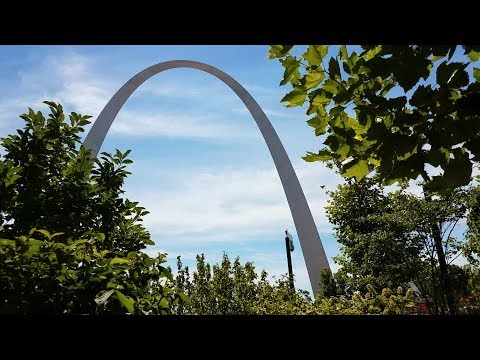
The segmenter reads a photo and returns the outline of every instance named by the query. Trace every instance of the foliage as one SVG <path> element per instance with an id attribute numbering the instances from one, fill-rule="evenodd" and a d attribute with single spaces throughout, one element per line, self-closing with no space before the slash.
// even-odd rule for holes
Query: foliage
<path id="1" fill-rule="evenodd" d="M 366 179 L 360 182 L 350 181 L 343 185 L 339 185 L 337 190 L 329 193 L 331 197 L 326 208 L 328 220 L 333 225 L 337 241 L 342 245 L 341 250 L 342 255 L 334 259 L 341 267 L 340 273 L 348 274 L 349 280 L 349 293 L 363 289 L 369 283 L 377 288 L 390 287 L 397 285 L 404 285 L 413 280 L 422 266 L 421 254 L 422 246 L 422 240 L 414 231 L 415 224 L 405 214 L 405 209 L 400 208 L 403 197 L 400 193 L 385 195 L 383 187 L 376 184 L 374 180 Z"/>
<path id="2" fill-rule="evenodd" d="M 67 122 L 61 105 L 45 101 L 51 112 L 46 119 L 41 112 L 35 112 L 31 109 L 20 117 L 26 122 L 24 128 L 0 141 L 6 152 L 0 164 L 0 312 L 25 314 L 38 313 L 63 314 L 123 313 L 140 314 L 169 314 L 172 307 L 188 299 L 174 288 L 171 275 L 163 266 L 165 255 L 161 254 L 152 259 L 140 250 L 153 243 L 149 234 L 141 224 L 142 217 L 148 213 L 136 203 L 123 198 L 122 186 L 127 175 L 126 166 L 133 161 L 126 158 L 130 152 L 103 153 L 101 159 L 91 158 L 91 152 L 80 145 L 80 135 L 90 116 L 71 113 Z"/>
<path id="3" fill-rule="evenodd" d="M 480 69 L 472 65 L 480 59 L 480 46 L 463 46 L 464 56 L 456 55 L 457 45 L 362 45 L 360 53 L 349 51 L 346 45 L 341 45 L 337 55 L 332 55 L 328 45 L 309 45 L 301 56 L 291 56 L 292 45 L 271 45 L 269 59 L 278 58 L 285 69 L 280 85 L 291 84 L 293 88 L 282 100 L 290 108 L 308 103 L 307 115 L 313 116 L 307 122 L 315 131 L 316 136 L 325 135 L 324 147 L 317 153 L 310 152 L 303 158 L 307 161 L 326 161 L 336 166 L 343 177 L 361 179 L 374 170 L 381 181 L 387 184 L 422 177 L 428 190 L 432 192 L 445 192 L 469 184 L 471 180 L 472 166 L 480 160 Z M 437 175 L 432 167 L 441 167 L 444 173 Z"/>
<path id="4" fill-rule="evenodd" d="M 188 267 L 183 267 L 180 256 L 177 260 L 178 274 L 176 278 L 176 285 L 189 296 L 190 300 L 189 304 L 181 304 L 175 308 L 175 314 L 230 315 L 241 315 L 266 314 L 270 315 L 359 314 L 408 314 L 408 307 L 413 305 L 411 298 L 413 294 L 411 288 L 407 294 L 403 294 L 403 290 L 399 290 L 398 294 L 394 294 L 387 288 L 380 294 L 376 294 L 371 285 L 365 297 L 355 294 L 351 297 L 343 296 L 320 296 L 313 302 L 307 291 L 299 290 L 291 290 L 288 279 L 286 274 L 272 284 L 268 280 L 268 275 L 265 270 L 258 276 L 252 263 L 241 264 L 238 257 L 232 264 L 227 254 L 224 254 L 221 264 L 211 265 L 205 262 L 204 254 L 196 256 L 197 270 L 193 274 L 193 279 L 191 279 Z"/>
<path id="5" fill-rule="evenodd" d="M 180 305 L 177 310 L 177 314 L 228 315 L 234 314 L 238 315 L 253 314 L 299 314 L 312 303 L 305 291 L 292 291 L 289 287 L 287 276 L 277 281 L 273 287 L 267 280 L 268 274 L 264 271 L 258 276 L 252 263 L 248 262 L 242 265 L 238 257 L 232 263 L 225 252 L 220 264 L 211 265 L 205 262 L 204 254 L 196 256 L 196 270 L 193 274 L 193 280 L 190 276 L 188 267 L 183 267 L 180 257 L 177 258 L 178 274 L 176 280 L 177 285 L 189 298 L 191 302 L 187 305 Z"/>
<path id="6" fill-rule="evenodd" d="M 123 153 L 118 150 L 114 155 L 103 153 L 101 159 L 91 158 L 91 152 L 82 146 L 80 134 L 90 118 L 73 112 L 69 116 L 69 122 L 65 121 L 65 116 L 62 106 L 51 102 L 46 102 L 51 112 L 46 119 L 41 112 L 35 112 L 31 109 L 20 117 L 26 122 L 23 130 L 17 130 L 17 134 L 2 138 L 1 144 L 5 150 L 4 158 L 0 160 L 0 227 L 0 235 L 7 238 L 12 238 L 24 235 L 32 228 L 48 229 L 62 234 L 55 238 L 57 242 L 66 242 L 68 238 L 77 239 L 88 231 L 105 233 L 106 241 L 100 244 L 101 249 L 125 252 L 140 250 L 153 243 L 149 234 L 141 224 L 142 218 L 148 212 L 137 203 L 122 198 L 124 180 L 129 173 L 126 169 L 127 164 L 133 162 L 127 158 L 130 151 Z"/>
<path id="7" fill-rule="evenodd" d="M 459 306 L 461 314 L 475 315 L 480 315 L 480 269 L 473 267 L 468 267 L 469 273 L 466 294 L 459 299 Z"/>
<path id="8" fill-rule="evenodd" d="M 357 291 L 350 299 L 345 296 L 323 297 L 318 300 L 315 309 L 315 314 L 331 315 L 405 315 L 410 313 L 409 309 L 414 307 L 413 297 L 414 293 L 410 287 L 405 294 L 402 287 L 398 287 L 395 293 L 388 288 L 384 288 L 379 295 L 373 286 L 368 283 L 367 291 L 363 297 Z"/>
<path id="9" fill-rule="evenodd" d="M 465 215 L 469 191 L 459 190 L 428 200 L 406 192 L 404 188 L 389 193 L 373 179 L 365 178 L 359 182 L 350 179 L 346 184 L 339 185 L 336 191 L 330 192 L 331 198 L 326 208 L 329 221 L 333 224 L 337 240 L 342 246 L 341 255 L 334 260 L 341 265 L 341 269 L 335 274 L 335 279 L 342 283 L 336 290 L 348 293 L 363 289 L 369 283 L 378 288 L 391 287 L 396 284 L 405 285 L 413 281 L 419 288 L 421 295 L 432 302 L 432 307 L 442 313 L 447 311 L 446 299 L 448 289 L 453 297 L 450 306 L 454 312 L 459 298 L 464 292 L 466 280 L 464 270 L 451 263 L 461 254 L 462 241 L 451 235 L 457 224 Z M 443 256 L 443 260 L 447 266 L 447 279 L 450 287 L 447 289 L 439 267 L 439 256 Z M 435 235 L 432 224 L 439 224 L 439 231 L 441 252 L 438 251 Z"/>
<path id="10" fill-rule="evenodd" d="M 471 189 L 468 197 L 467 206 L 468 211 L 467 218 L 467 225 L 466 242 L 463 244 L 462 249 L 465 256 L 474 267 L 480 267 L 480 186 L 477 186 Z"/>
<path id="11" fill-rule="evenodd" d="M 102 250 L 106 237 L 100 233 L 90 233 L 79 239 L 68 239 L 64 242 L 56 241 L 62 234 L 51 234 L 47 231 L 32 229 L 27 236 L 20 236 L 13 240 L 0 238 L 0 313 L 37 314 L 170 314 L 172 307 L 189 300 L 172 285 L 173 277 L 162 264 L 166 262 L 165 255 L 159 254 L 155 259 L 140 251 L 132 251 L 125 255 L 119 251 Z M 39 240 L 37 235 L 44 239 Z"/>

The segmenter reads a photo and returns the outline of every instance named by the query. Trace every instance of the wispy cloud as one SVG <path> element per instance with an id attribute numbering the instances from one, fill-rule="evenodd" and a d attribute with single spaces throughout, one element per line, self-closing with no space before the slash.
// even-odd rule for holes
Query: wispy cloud
<path id="1" fill-rule="evenodd" d="M 4 94 L 0 99 L 0 130 L 13 131 L 18 124 L 9 121 L 12 117 L 16 118 L 21 113 L 25 112 L 28 106 L 39 108 L 43 100 L 50 100 L 61 103 L 66 110 L 92 115 L 94 120 L 109 100 L 122 84 L 106 72 L 101 72 L 95 66 L 95 58 L 85 56 L 68 48 L 62 51 L 46 57 L 37 65 L 25 69 L 18 73 L 19 93 L 13 100 L 11 94 Z M 182 115 L 160 109 L 156 112 L 127 102 L 112 126 L 112 135 L 124 135 L 140 137 L 163 136 L 169 137 L 221 139 L 233 137 L 247 139 L 253 136 L 250 128 L 246 127 L 241 123 L 221 121 L 212 110 L 230 104 L 238 105 L 239 101 L 234 93 L 226 89 L 221 90 L 219 86 L 210 85 L 206 88 L 192 84 L 188 87 L 169 82 L 163 83 L 154 82 L 150 84 L 146 82 L 134 97 L 145 95 L 157 95 L 167 99 L 190 99 L 184 104 Z M 213 102 L 212 106 L 200 106 L 206 101 Z"/>

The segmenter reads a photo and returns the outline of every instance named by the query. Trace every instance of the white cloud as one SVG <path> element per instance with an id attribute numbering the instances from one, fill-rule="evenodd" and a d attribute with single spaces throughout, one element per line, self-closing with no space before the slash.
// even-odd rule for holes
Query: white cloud
<path id="1" fill-rule="evenodd" d="M 172 178 L 170 171 L 160 169 L 149 173 L 151 185 L 129 189 L 127 183 L 127 195 L 138 201 L 151 212 L 145 219 L 146 226 L 153 232 L 161 232 L 167 238 L 173 236 L 175 242 L 192 241 L 238 241 L 239 237 L 246 238 L 274 232 L 289 226 L 293 230 L 293 221 L 276 168 L 272 167 L 267 169 L 255 168 L 231 169 L 212 169 L 208 172 L 198 173 L 198 169 L 185 170 Z M 299 162 L 295 167 L 313 215 L 321 232 L 330 232 L 331 228 L 325 216 L 326 195 L 320 187 L 322 183 L 333 187 L 342 180 L 322 165 L 316 166 Z M 165 175 L 168 171 L 170 177 L 169 182 L 176 184 L 164 190 L 156 184 L 165 182 Z M 143 165 L 151 170 L 155 166 Z"/>

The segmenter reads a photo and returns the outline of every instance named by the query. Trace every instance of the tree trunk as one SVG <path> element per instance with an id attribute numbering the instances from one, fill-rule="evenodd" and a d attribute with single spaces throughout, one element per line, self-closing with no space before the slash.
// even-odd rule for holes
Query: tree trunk
<path id="1" fill-rule="evenodd" d="M 452 289 L 451 290 L 450 278 L 448 274 L 448 266 L 446 262 L 445 252 L 444 252 L 440 230 L 438 224 L 434 223 L 436 224 L 432 224 L 432 229 L 435 247 L 439 263 L 440 276 L 440 280 L 442 288 L 442 300 L 444 304 L 443 297 L 446 296 L 449 311 L 448 314 L 456 314 L 456 309 L 455 304 L 456 304 L 454 295 Z"/>
<path id="2" fill-rule="evenodd" d="M 445 312 L 445 297 L 448 305 L 448 314 L 456 314 L 456 304 L 455 297 L 451 288 L 450 279 L 448 273 L 448 267 L 442 241 L 442 235 L 441 237 L 440 227 L 438 223 L 434 222 L 431 226 L 432 226 L 432 234 L 439 264 L 440 279 L 440 283 L 442 295 L 442 314 L 446 313 Z M 431 195 L 423 188 L 424 197 L 426 201 L 432 201 Z"/>

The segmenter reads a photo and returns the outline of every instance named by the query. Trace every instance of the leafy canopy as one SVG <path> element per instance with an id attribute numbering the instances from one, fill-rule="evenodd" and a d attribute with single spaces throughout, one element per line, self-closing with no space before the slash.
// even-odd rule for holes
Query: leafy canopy
<path id="1" fill-rule="evenodd" d="M 0 141 L 6 153 L 0 160 L 0 313 L 68 313 L 81 314 L 104 313 L 169 314 L 173 306 L 188 300 L 173 285 L 172 275 L 163 265 L 166 256 L 161 253 L 153 259 L 140 250 L 153 243 L 149 234 L 141 224 L 142 217 L 148 213 L 136 203 L 124 198 L 122 186 L 127 175 L 126 166 L 133 161 L 127 158 L 130 151 L 123 153 L 117 149 L 115 154 L 102 153 L 101 159 L 91 158 L 91 153 L 81 146 L 80 135 L 90 116 L 71 113 L 67 122 L 61 105 L 46 101 L 51 113 L 46 117 L 40 112 L 29 111 L 21 116 L 25 123 L 24 128 Z"/>
<path id="2" fill-rule="evenodd" d="M 123 198 L 124 190 L 122 189 L 126 176 L 130 174 L 125 167 L 133 161 L 127 158 L 130 150 L 123 153 L 117 149 L 115 154 L 102 153 L 100 158 L 91 158 L 91 151 L 82 146 L 80 135 L 90 116 L 83 116 L 73 112 L 67 121 L 61 105 L 46 101 L 51 113 L 46 118 L 40 111 L 35 112 L 30 108 L 28 113 L 21 116 L 25 123 L 24 128 L 9 136 L 1 139 L 1 144 L 5 150 L 4 158 L 0 160 L 0 227 L 0 234 L 8 238 L 13 238 L 27 234 L 31 228 L 46 229 L 61 234 L 56 239 L 63 242 L 70 238 L 80 238 L 88 231 L 96 232 L 105 234 L 106 240 L 101 246 L 109 250 L 128 252 L 142 249 L 153 243 L 149 234 L 141 224 L 142 216 L 149 213 L 136 202 Z"/>
<path id="3" fill-rule="evenodd" d="M 428 190 L 432 192 L 443 192 L 469 184 L 471 180 L 472 166 L 480 160 L 480 68 L 474 66 L 480 58 L 480 46 L 463 46 L 464 56 L 454 56 L 458 46 L 404 45 L 362 45 L 360 53 L 349 51 L 346 45 L 341 45 L 337 54 L 332 54 L 328 45 L 308 45 L 305 52 L 300 56 L 291 55 L 293 45 L 271 45 L 269 52 L 269 59 L 278 58 L 285 69 L 280 85 L 291 84 L 293 88 L 282 100 L 289 107 L 301 106 L 307 101 L 308 125 L 314 128 L 315 136 L 324 136 L 324 147 L 317 152 L 306 152 L 305 161 L 324 161 L 336 166 L 343 177 L 355 177 L 358 181 L 374 170 L 386 184 L 422 177 Z M 440 167 L 443 171 L 438 175 L 431 167 Z"/>

